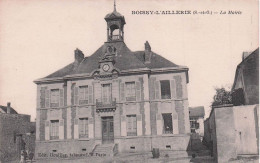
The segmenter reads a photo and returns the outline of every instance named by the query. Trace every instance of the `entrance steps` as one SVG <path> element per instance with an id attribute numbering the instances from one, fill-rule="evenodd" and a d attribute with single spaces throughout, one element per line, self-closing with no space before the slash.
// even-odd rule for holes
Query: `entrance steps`
<path id="1" fill-rule="evenodd" d="M 113 155 L 117 154 L 117 144 L 99 144 L 98 146 L 97 144 L 93 151 L 93 154 L 97 156 L 97 155 L 104 156 L 115 156 Z"/>

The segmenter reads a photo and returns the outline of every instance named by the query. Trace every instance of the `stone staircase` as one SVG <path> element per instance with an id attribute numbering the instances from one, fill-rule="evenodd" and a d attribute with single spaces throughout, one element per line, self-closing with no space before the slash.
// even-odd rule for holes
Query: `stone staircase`
<path id="1" fill-rule="evenodd" d="M 109 156 L 107 157 L 111 156 L 115 156 L 113 155 L 117 154 L 117 144 L 99 144 L 98 146 L 97 144 L 93 151 L 94 156 L 101 156 L 103 157 L 106 156 L 104 157 Z"/>

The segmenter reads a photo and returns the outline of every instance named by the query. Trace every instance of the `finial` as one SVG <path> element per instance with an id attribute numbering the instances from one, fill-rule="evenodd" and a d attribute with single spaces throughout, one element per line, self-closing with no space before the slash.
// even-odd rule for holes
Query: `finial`
<path id="1" fill-rule="evenodd" d="M 114 0 L 114 11 L 116 11 L 116 0 Z"/>

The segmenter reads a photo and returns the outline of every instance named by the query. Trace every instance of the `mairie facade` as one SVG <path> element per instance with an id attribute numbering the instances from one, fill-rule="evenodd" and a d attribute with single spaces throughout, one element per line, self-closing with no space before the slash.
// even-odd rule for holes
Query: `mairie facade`
<path id="1" fill-rule="evenodd" d="M 145 50 L 134 52 L 128 49 L 124 41 L 124 32 L 125 18 L 115 10 L 111 13 L 106 15 L 105 19 L 107 23 L 107 41 L 93 54 L 87 57 L 78 49 L 75 50 L 75 61 L 67 66 L 44 78 L 33 81 L 37 84 L 37 107 L 36 130 L 36 158 L 43 158 L 45 154 L 49 155 L 54 153 L 68 154 L 72 153 L 79 154 L 89 152 L 95 152 L 96 147 L 108 144 L 112 144 L 114 149 L 120 152 L 130 152 L 150 151 L 155 148 L 174 150 L 186 150 L 188 145 L 190 129 L 187 91 L 188 75 L 188 68 L 184 66 L 180 66 L 173 63 L 153 52 L 148 42 L 145 43 Z"/>

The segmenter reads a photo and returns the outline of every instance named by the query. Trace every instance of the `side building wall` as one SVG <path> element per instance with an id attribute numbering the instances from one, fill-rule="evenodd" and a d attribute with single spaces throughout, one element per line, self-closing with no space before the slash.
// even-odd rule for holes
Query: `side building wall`
<path id="1" fill-rule="evenodd" d="M 205 122 L 205 135 L 204 140 L 207 145 L 211 146 L 213 153 L 214 158 L 219 162 L 228 162 L 230 159 L 235 158 L 239 155 L 258 154 L 258 144 L 259 140 L 258 129 L 258 115 L 259 105 L 247 105 L 245 106 L 235 106 L 215 108 L 212 112 L 210 116 Z"/>
<path id="2" fill-rule="evenodd" d="M 34 136 L 31 137 L 31 139 L 25 135 L 34 131 L 33 126 L 30 121 L 30 115 L 14 114 L 0 114 L 0 161 L 5 162 L 12 160 L 18 160 L 20 156 L 20 152 L 22 147 L 22 138 L 27 140 L 23 140 L 29 144 L 26 146 L 26 150 L 31 150 L 34 154 L 34 145 L 33 140 L 34 142 Z M 29 140 L 25 139 L 29 138 Z M 27 146 L 30 145 L 29 147 Z"/>

